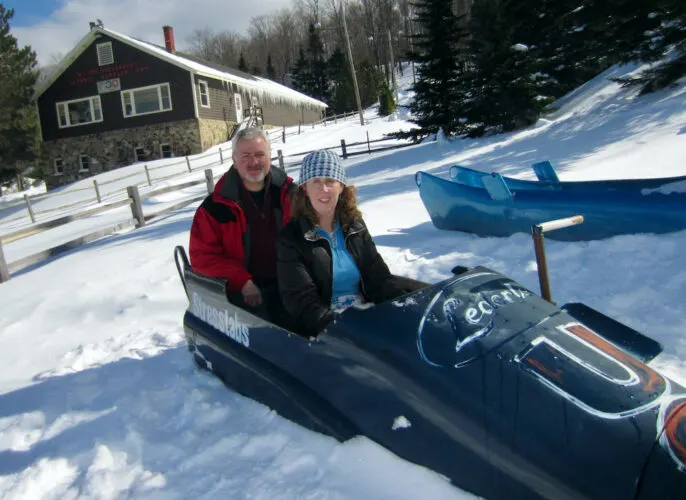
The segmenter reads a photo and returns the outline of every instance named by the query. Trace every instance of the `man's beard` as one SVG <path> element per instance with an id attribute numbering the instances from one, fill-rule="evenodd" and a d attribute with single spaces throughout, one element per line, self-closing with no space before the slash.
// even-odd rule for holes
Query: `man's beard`
<path id="1" fill-rule="evenodd" d="M 267 174 L 266 169 L 263 168 L 259 173 L 256 173 L 246 172 L 246 176 L 248 180 L 248 181 L 257 183 L 259 182 L 263 182 Z"/>

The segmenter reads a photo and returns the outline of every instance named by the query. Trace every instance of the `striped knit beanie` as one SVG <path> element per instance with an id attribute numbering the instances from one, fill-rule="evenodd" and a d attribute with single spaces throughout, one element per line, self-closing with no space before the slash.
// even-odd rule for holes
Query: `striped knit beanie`
<path id="1" fill-rule="evenodd" d="M 307 154 L 304 159 L 301 166 L 299 184 L 303 185 L 309 180 L 315 178 L 329 178 L 337 180 L 343 184 L 347 183 L 346 174 L 337 154 L 328 150 L 320 150 Z"/>

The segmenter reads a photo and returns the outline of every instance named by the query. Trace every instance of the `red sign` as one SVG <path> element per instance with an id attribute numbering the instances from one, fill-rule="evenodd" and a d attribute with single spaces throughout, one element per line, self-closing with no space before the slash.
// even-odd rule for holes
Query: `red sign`
<path id="1" fill-rule="evenodd" d="M 149 70 L 149 66 L 136 62 L 114 64 L 84 71 L 77 72 L 74 78 L 68 82 L 72 86 L 83 85 L 100 81 L 118 78 L 131 74 L 145 72 Z"/>

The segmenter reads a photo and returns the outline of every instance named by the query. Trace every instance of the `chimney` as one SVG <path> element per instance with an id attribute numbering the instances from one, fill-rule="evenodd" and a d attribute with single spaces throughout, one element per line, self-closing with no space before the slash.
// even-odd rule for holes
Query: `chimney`
<path id="1" fill-rule="evenodd" d="M 166 50 L 171 53 L 175 53 L 175 44 L 173 30 L 172 26 L 163 26 L 164 37 Z"/>

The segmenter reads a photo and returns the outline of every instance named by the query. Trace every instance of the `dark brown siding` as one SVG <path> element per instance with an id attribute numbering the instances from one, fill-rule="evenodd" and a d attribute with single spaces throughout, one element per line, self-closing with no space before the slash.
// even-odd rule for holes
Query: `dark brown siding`
<path id="1" fill-rule="evenodd" d="M 195 76 L 196 88 L 196 95 L 199 117 L 204 119 L 217 120 L 228 122 L 236 122 L 235 111 L 233 100 L 233 93 L 229 92 L 231 84 L 229 82 L 227 90 L 227 84 L 221 81 L 199 76 Z M 198 84 L 201 81 L 208 83 L 210 104 L 210 108 L 202 107 L 200 101 L 200 88 Z"/>
<path id="2" fill-rule="evenodd" d="M 195 118 L 190 73 L 167 62 L 106 36 L 102 35 L 91 44 L 50 87 L 38 100 L 43 139 L 47 141 L 68 137 L 72 137 L 147 125 Z M 121 101 L 121 91 L 100 94 L 103 114 L 103 122 L 60 129 L 57 122 L 56 102 L 98 95 L 97 81 L 120 77 L 122 90 L 169 82 L 171 92 L 172 110 L 164 112 L 133 117 L 124 118 Z M 114 61 L 111 65 L 99 66 L 96 49 L 96 44 L 112 41 Z"/>

